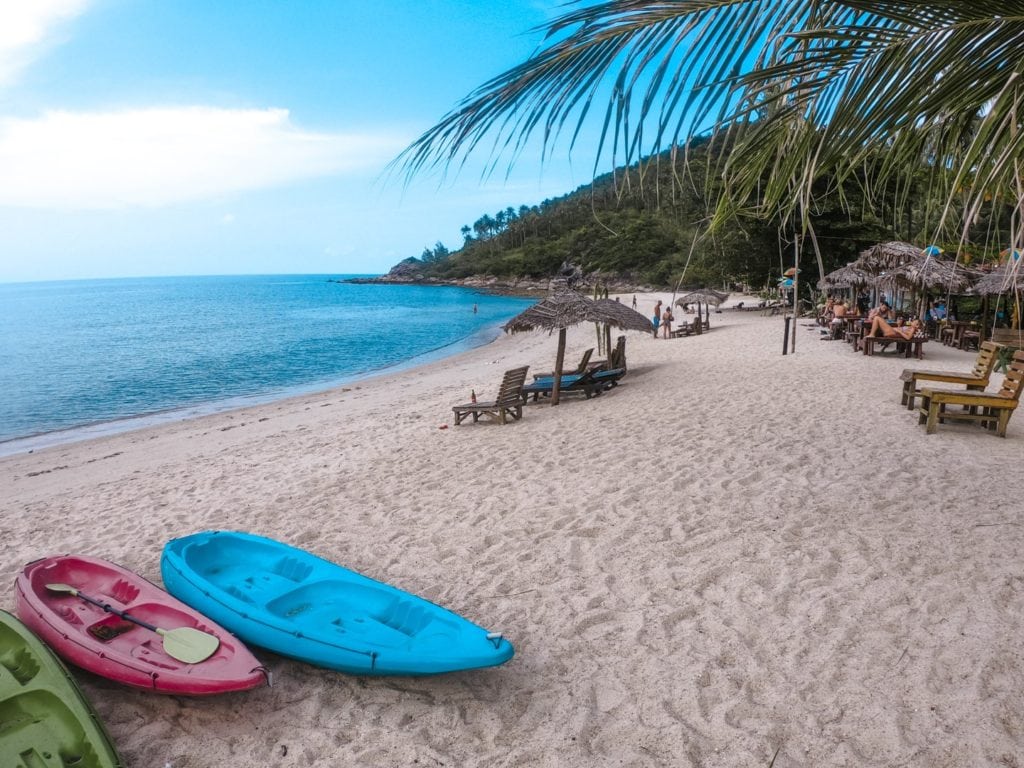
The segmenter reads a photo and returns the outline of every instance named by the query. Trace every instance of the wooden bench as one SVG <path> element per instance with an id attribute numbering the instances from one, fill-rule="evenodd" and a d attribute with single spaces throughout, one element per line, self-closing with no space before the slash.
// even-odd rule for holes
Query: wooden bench
<path id="1" fill-rule="evenodd" d="M 466 417 L 471 416 L 475 424 L 483 414 L 496 419 L 502 424 L 506 424 L 508 419 L 517 420 L 522 419 L 523 389 L 527 373 L 528 365 L 505 371 L 498 394 L 494 401 L 470 403 L 453 407 L 455 425 L 460 425 Z"/>
<path id="2" fill-rule="evenodd" d="M 899 378 L 903 382 L 901 402 L 909 410 L 913 410 L 916 398 L 920 395 L 919 381 L 932 381 L 957 385 L 965 385 L 968 391 L 983 391 L 988 385 L 991 373 L 995 364 L 1000 346 L 992 341 L 987 341 L 982 344 L 972 370 L 968 372 L 958 371 L 941 371 L 904 369 Z"/>
<path id="3" fill-rule="evenodd" d="M 908 340 L 898 337 L 863 336 L 859 342 L 865 355 L 870 356 L 874 354 L 874 346 L 879 345 L 895 344 L 897 353 L 909 358 L 913 355 L 919 359 L 923 359 L 923 344 L 928 341 L 927 336 L 922 333 Z"/>
<path id="4" fill-rule="evenodd" d="M 925 424 L 927 434 L 935 433 L 938 424 L 950 420 L 973 421 L 995 432 L 998 436 L 1005 437 L 1008 422 L 1019 402 L 1024 382 L 1024 351 L 1016 351 L 1000 390 L 994 393 L 936 390 L 924 387 L 920 393 L 919 424 Z M 963 410 L 948 411 L 949 405 L 962 406 Z"/>

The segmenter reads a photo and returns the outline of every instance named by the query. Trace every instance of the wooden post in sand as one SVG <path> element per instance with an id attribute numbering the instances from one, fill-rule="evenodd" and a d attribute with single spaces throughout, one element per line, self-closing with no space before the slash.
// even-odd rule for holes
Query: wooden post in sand
<path id="1" fill-rule="evenodd" d="M 552 400 L 551 405 L 554 406 L 559 403 L 560 389 L 560 381 L 562 374 L 566 341 L 566 330 L 564 327 L 559 329 L 559 336 L 556 356 L 554 378 L 552 389 Z"/>

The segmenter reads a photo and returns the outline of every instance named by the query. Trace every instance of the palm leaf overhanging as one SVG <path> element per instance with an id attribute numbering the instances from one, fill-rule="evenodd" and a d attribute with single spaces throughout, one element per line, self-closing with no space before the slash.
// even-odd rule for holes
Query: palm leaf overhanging
<path id="1" fill-rule="evenodd" d="M 762 215 L 807 217 L 814 204 L 813 185 L 827 177 L 833 192 L 844 179 L 857 179 L 870 192 L 898 187 L 923 169 L 946 203 L 930 225 L 936 230 L 952 224 L 966 228 L 988 200 L 1003 199 L 1016 209 L 1011 240 L 1021 245 L 1024 209 L 1024 4 L 1017 0 L 679 0 L 672 2 L 615 0 L 571 9 L 548 26 L 546 42 L 528 61 L 487 82 L 413 143 L 397 161 L 408 174 L 460 164 L 471 152 L 486 148 L 495 164 L 504 156 L 512 164 L 532 136 L 539 136 L 546 153 L 566 141 L 570 151 L 593 112 L 599 113 L 600 134 L 594 165 L 607 161 L 633 163 L 645 155 L 685 144 L 707 129 L 730 144 L 725 164 L 716 169 L 726 182 L 717 222 L 735 208 L 756 202 Z"/>

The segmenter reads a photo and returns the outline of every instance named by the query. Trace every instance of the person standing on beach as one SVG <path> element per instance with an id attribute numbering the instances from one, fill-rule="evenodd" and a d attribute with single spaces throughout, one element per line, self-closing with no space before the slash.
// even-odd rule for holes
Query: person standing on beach
<path id="1" fill-rule="evenodd" d="M 671 305 L 666 305 L 665 309 L 662 315 L 661 322 L 661 326 L 663 333 L 663 338 L 668 339 L 671 335 L 671 326 L 674 318 L 671 309 Z"/>
<path id="2" fill-rule="evenodd" d="M 658 300 L 654 310 L 654 313 L 652 318 L 653 332 L 654 337 L 657 338 L 659 325 L 661 320 L 661 313 L 662 301 Z"/>
<path id="3" fill-rule="evenodd" d="M 632 298 L 632 309 L 635 310 L 637 309 L 637 299 L 635 293 Z"/>

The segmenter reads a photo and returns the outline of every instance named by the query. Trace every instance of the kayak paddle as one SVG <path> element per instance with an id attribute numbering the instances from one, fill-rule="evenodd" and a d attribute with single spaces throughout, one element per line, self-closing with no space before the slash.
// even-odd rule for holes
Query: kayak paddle
<path id="1" fill-rule="evenodd" d="M 168 630 L 157 627 L 117 609 L 106 603 L 82 593 L 72 586 L 61 583 L 46 584 L 47 589 L 54 592 L 71 594 L 108 612 L 155 632 L 162 637 L 164 650 L 171 657 L 187 663 L 200 663 L 214 654 L 219 646 L 220 640 L 215 636 L 190 627 L 182 627 Z"/>

